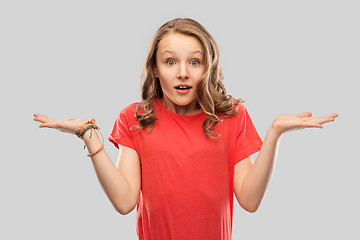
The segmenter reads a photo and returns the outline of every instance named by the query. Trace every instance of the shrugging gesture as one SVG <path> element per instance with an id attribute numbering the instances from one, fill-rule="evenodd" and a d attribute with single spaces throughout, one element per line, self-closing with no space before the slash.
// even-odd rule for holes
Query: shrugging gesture
<path id="1" fill-rule="evenodd" d="M 36 113 L 32 116 L 34 116 L 34 121 L 36 121 L 42 123 L 38 126 L 41 128 L 49 128 L 56 129 L 60 131 L 72 134 L 75 134 L 78 129 L 87 122 L 89 121 L 85 119 L 79 119 L 69 118 L 71 119 L 57 121 L 45 115 L 37 113 Z"/>
<path id="2" fill-rule="evenodd" d="M 239 203 L 246 211 L 253 212 L 258 209 L 271 176 L 281 135 L 288 131 L 307 128 L 323 128 L 323 124 L 333 121 L 338 115 L 334 113 L 326 116 L 313 118 L 310 112 L 298 114 L 283 114 L 276 117 L 270 126 L 263 141 L 258 134 L 245 107 L 240 105 L 239 101 L 226 94 L 221 67 L 218 47 L 212 35 L 199 23 L 192 19 L 177 18 L 167 22 L 156 31 L 148 52 L 142 77 L 142 100 L 140 104 L 134 103 L 123 109 L 116 120 L 109 139 L 120 149 L 116 167 L 107 154 L 98 136 L 95 121 L 83 119 L 70 119 L 63 121 L 57 121 L 41 114 L 34 114 L 34 120 L 41 123 L 39 128 L 51 128 L 76 135 L 84 140 L 100 183 L 116 210 L 122 214 L 129 214 L 137 205 L 137 231 L 139 239 L 187 239 L 189 235 L 193 239 L 222 240 L 232 239 L 233 191 Z M 254 163 L 250 156 L 261 149 Z M 219 127 L 214 127 L 219 122 Z"/>
<path id="3" fill-rule="evenodd" d="M 272 124 L 269 128 L 265 137 L 260 151 L 254 164 L 250 156 L 235 165 L 234 180 L 234 193 L 240 205 L 246 210 L 250 212 L 255 212 L 258 208 L 264 195 L 273 171 L 280 139 L 282 134 L 288 131 L 309 128 L 323 128 L 323 124 L 334 121 L 338 114 L 334 113 L 321 117 L 311 117 L 313 113 L 307 112 L 297 114 L 282 114 L 275 118 Z"/>
<path id="4" fill-rule="evenodd" d="M 288 131 L 301 129 L 308 128 L 323 128 L 323 124 L 334 121 L 337 116 L 338 118 L 338 114 L 335 113 L 321 117 L 312 117 L 312 113 L 310 112 L 303 112 L 305 113 L 295 114 L 282 114 L 277 117 L 273 122 L 272 126 L 273 128 L 279 135 L 283 133 Z"/>
<path id="5" fill-rule="evenodd" d="M 40 122 L 39 128 L 49 128 L 56 129 L 63 132 L 74 134 L 83 139 L 89 151 L 88 157 L 91 157 L 94 168 L 100 184 L 114 207 L 120 214 L 126 214 L 132 211 L 136 205 L 139 195 L 141 178 L 140 171 L 140 162 L 135 151 L 129 148 L 122 147 L 119 153 L 118 163 L 115 166 L 110 158 L 104 148 L 104 143 L 100 139 L 96 131 L 95 130 L 101 129 L 95 125 L 95 120 L 79 119 L 55 120 L 43 114 L 35 113 L 34 115 L 34 121 Z"/>

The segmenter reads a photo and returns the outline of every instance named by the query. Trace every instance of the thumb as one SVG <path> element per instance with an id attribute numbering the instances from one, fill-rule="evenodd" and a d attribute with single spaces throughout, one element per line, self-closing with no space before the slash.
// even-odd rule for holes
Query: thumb
<path id="1" fill-rule="evenodd" d="M 298 113 L 298 117 L 311 117 L 312 115 L 312 113 L 310 112 L 304 112 L 299 114 Z"/>

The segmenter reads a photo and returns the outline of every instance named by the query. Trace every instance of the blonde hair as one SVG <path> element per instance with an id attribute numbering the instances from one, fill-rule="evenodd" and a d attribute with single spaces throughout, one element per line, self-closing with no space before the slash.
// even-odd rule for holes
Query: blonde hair
<path id="1" fill-rule="evenodd" d="M 211 35 L 201 24 L 194 20 L 189 18 L 177 18 L 163 24 L 156 32 L 148 51 L 142 76 L 142 102 L 138 104 L 135 115 L 139 122 L 138 128 L 145 128 L 149 126 L 148 133 L 153 129 L 156 119 L 154 116 L 154 108 L 152 100 L 158 98 L 162 98 L 163 94 L 159 79 L 155 77 L 156 61 L 156 54 L 159 42 L 165 35 L 172 32 L 194 37 L 200 41 L 204 52 L 204 57 L 205 71 L 202 79 L 199 84 L 197 92 L 197 97 L 198 105 L 207 116 L 206 120 L 202 124 L 203 130 L 209 137 L 218 137 L 219 135 L 212 130 L 220 120 L 216 115 L 229 116 L 236 114 L 237 109 L 234 107 L 242 101 L 239 99 L 235 99 L 231 96 L 226 94 L 226 90 L 222 82 L 223 76 L 219 61 L 219 52 L 218 47 L 214 39 Z"/>

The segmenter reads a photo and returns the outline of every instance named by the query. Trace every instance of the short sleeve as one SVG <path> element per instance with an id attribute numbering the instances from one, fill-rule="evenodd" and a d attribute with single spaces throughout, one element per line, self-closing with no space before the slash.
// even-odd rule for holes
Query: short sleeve
<path id="1" fill-rule="evenodd" d="M 108 136 L 108 140 L 114 144 L 116 148 L 119 148 L 119 145 L 128 147 L 133 149 L 136 150 L 134 142 L 133 133 L 131 129 L 136 123 L 135 113 L 135 109 L 134 105 L 129 105 L 129 106 L 121 111 L 118 115 L 116 119 L 111 133 L 109 137 Z"/>
<path id="2" fill-rule="evenodd" d="M 246 108 L 240 103 L 238 110 L 238 120 L 237 118 L 238 123 L 236 135 L 236 140 L 235 153 L 234 164 L 259 151 L 262 145 L 262 141 L 254 125 Z"/>

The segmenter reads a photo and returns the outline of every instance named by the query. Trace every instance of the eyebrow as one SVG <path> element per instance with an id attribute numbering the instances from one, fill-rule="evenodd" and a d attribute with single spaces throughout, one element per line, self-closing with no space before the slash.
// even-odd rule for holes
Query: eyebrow
<path id="1" fill-rule="evenodd" d="M 166 50 L 162 51 L 161 55 L 166 53 L 175 54 L 175 52 L 168 49 L 164 49 Z M 189 53 L 194 54 L 198 53 L 202 55 L 203 55 L 203 51 L 201 50 L 196 50 Z"/>

